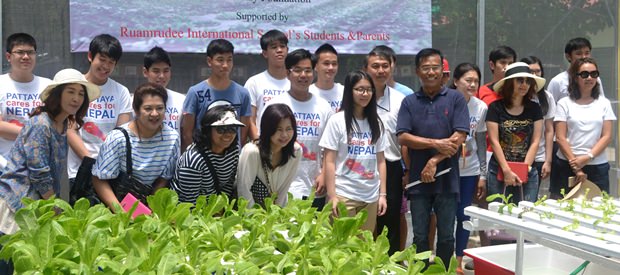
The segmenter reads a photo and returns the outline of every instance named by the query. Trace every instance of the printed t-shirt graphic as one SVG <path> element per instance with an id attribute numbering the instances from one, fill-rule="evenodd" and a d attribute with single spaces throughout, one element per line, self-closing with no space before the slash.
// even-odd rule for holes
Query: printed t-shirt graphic
<path id="1" fill-rule="evenodd" d="M 281 79 L 277 79 L 273 77 L 266 70 L 261 73 L 254 75 L 247 80 L 244 86 L 249 92 L 251 99 L 251 105 L 256 107 L 256 124 L 257 128 L 260 128 L 260 115 L 266 104 L 267 103 L 274 98 L 287 92 L 290 88 L 290 82 L 287 78 Z"/>
<path id="2" fill-rule="evenodd" d="M 334 113 L 338 112 L 340 108 L 342 100 L 344 86 L 339 83 L 334 83 L 334 86 L 328 90 L 324 90 L 317 87 L 316 84 L 312 84 L 309 89 L 312 94 L 317 95 L 325 100 L 329 103 L 331 108 Z"/>
<path id="3" fill-rule="evenodd" d="M 40 92 L 44 90 L 52 80 L 46 78 L 35 76 L 33 80 L 27 83 L 22 83 L 14 81 L 10 78 L 9 74 L 4 74 L 0 76 L 0 113 L 2 116 L 2 120 L 22 127 L 29 118 L 30 113 L 37 107 L 42 104 L 39 97 Z M 0 137 L 0 155 L 8 158 L 9 153 L 13 145 L 14 141 L 5 139 Z"/>
<path id="4" fill-rule="evenodd" d="M 169 126 L 175 130 L 180 134 L 180 128 L 183 105 L 186 96 L 180 93 L 173 91 L 169 89 L 165 89 L 167 90 L 168 99 L 166 103 L 166 110 L 164 119 L 164 123 Z"/>

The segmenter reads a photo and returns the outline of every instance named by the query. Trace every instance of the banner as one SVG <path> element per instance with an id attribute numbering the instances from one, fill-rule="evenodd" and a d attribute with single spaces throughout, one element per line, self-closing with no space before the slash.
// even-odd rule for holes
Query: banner
<path id="1" fill-rule="evenodd" d="M 339 53 L 366 54 L 376 45 L 384 44 L 390 46 L 399 54 L 416 54 L 421 48 L 431 47 L 431 0 L 361 0 L 357 1 L 331 0 L 224 0 L 216 1 L 194 0 L 110 0 L 106 1 L 84 0 L 70 0 L 70 35 L 72 52 L 86 52 L 92 38 L 101 33 L 108 33 L 120 39 L 124 52 L 145 52 L 157 45 L 171 52 L 205 53 L 208 42 L 214 39 L 223 38 L 233 42 L 236 53 L 260 53 L 260 37 L 270 29 L 279 29 L 289 37 L 289 49 L 304 48 L 312 51 L 322 44 L 328 42 L 335 46 Z"/>

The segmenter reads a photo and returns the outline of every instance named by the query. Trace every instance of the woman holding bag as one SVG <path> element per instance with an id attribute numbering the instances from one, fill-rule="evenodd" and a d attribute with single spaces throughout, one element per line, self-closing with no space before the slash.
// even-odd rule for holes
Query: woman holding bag
<path id="1" fill-rule="evenodd" d="M 92 170 L 94 188 L 101 200 L 110 208 L 121 201 L 128 192 L 132 192 L 134 196 L 146 204 L 146 196 L 153 194 L 157 189 L 168 186 L 168 181 L 172 178 L 179 153 L 179 137 L 176 131 L 163 123 L 164 115 L 166 108 L 167 92 L 163 87 L 156 84 L 145 83 L 139 86 L 134 93 L 132 106 L 135 112 L 134 119 L 110 132 L 101 148 Z M 132 181 L 126 181 L 122 180 L 130 171 L 132 175 Z M 127 166 L 128 158 L 132 163 L 129 170 Z M 128 149 L 131 150 L 131 154 L 127 154 Z"/>
<path id="2" fill-rule="evenodd" d="M 493 89 L 502 97 L 489 105 L 486 121 L 487 131 L 493 154 L 488 166 L 487 189 L 489 194 L 513 193 L 517 201 L 524 200 L 533 202 L 537 200 L 538 186 L 538 177 L 537 170 L 531 168 L 535 158 L 542 132 L 543 117 L 540 105 L 532 100 L 539 88 L 544 86 L 546 80 L 531 74 L 529 66 L 522 62 L 516 62 L 506 68 L 505 77 L 493 85 Z M 510 166 L 508 162 L 520 163 L 527 168 L 527 180 L 524 175 L 518 176 L 515 166 Z M 513 192 L 520 189 L 524 192 Z"/>
<path id="3" fill-rule="evenodd" d="M 286 205 L 288 197 L 288 189 L 295 175 L 302 156 L 302 147 L 295 142 L 297 135 L 296 121 L 292 110 L 284 104 L 272 104 L 267 107 L 262 116 L 260 127 L 260 136 L 258 141 L 249 143 L 243 147 L 239 160 L 237 179 L 238 196 L 248 200 L 250 208 L 255 202 L 262 206 L 266 197 L 276 194 L 275 204 L 282 206 Z"/>

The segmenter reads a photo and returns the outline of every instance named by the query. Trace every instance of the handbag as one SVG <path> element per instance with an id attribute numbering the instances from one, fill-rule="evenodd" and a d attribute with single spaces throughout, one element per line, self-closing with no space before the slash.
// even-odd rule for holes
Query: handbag
<path id="1" fill-rule="evenodd" d="M 262 166 L 263 170 L 267 182 L 266 184 L 261 181 L 258 176 L 256 178 L 250 189 L 253 198 L 255 202 L 260 205 L 264 208 L 265 207 L 264 202 L 265 198 L 271 197 L 272 193 L 269 177 L 267 173 L 267 168 L 264 162 Z"/>
<path id="2" fill-rule="evenodd" d="M 89 200 L 91 206 L 100 203 L 100 199 L 94 190 L 92 183 L 92 168 L 95 163 L 95 159 L 88 157 L 84 157 L 75 177 L 72 185 L 70 191 L 70 196 L 69 201 L 71 205 L 74 205 L 76 201 L 81 198 L 85 198 Z"/>
<path id="3" fill-rule="evenodd" d="M 120 171 L 116 179 L 108 180 L 113 192 L 118 200 L 121 201 L 129 193 L 146 205 L 147 205 L 147 196 L 152 193 L 152 187 L 142 183 L 137 179 L 133 177 L 132 160 L 132 152 L 128 132 L 124 128 L 116 127 L 115 130 L 119 130 L 125 135 L 126 151 L 126 172 Z"/>

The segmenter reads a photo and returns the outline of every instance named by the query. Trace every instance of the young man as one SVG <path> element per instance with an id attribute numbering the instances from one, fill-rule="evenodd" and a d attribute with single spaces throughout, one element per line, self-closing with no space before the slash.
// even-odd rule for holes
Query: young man
<path id="1" fill-rule="evenodd" d="M 507 66 L 515 62 L 517 57 L 516 52 L 511 48 L 507 46 L 499 46 L 491 51 L 489 55 L 489 67 L 493 75 L 492 81 L 480 87 L 477 95 L 476 96 L 488 105 L 499 98 L 498 94 L 492 89 L 494 83 L 498 81 L 503 78 L 505 74 L 505 70 Z M 489 149 L 490 152 L 490 146 Z"/>
<path id="2" fill-rule="evenodd" d="M 185 95 L 166 88 L 171 78 L 171 62 L 168 52 L 162 48 L 156 46 L 144 55 L 144 60 L 143 75 L 149 83 L 157 84 L 163 86 L 167 91 L 168 99 L 166 103 L 166 111 L 164 121 L 164 123 L 174 129 L 180 134 L 182 109 L 185 98 Z"/>
<path id="3" fill-rule="evenodd" d="M 217 39 L 210 42 L 207 47 L 207 64 L 211 69 L 211 75 L 205 80 L 189 88 L 183 105 L 182 136 L 182 145 L 181 150 L 183 151 L 194 141 L 194 133 L 199 133 L 201 128 L 201 121 L 204 115 L 211 106 L 222 105 L 232 105 L 236 110 L 238 119 L 246 125 L 250 124 L 251 109 L 249 92 L 242 86 L 229 78 L 233 67 L 233 62 L 234 46 L 228 40 L 222 39 Z M 247 127 L 240 127 L 239 138 L 240 145 L 244 144 L 247 136 Z"/>
<path id="4" fill-rule="evenodd" d="M 310 86 L 310 92 L 326 100 L 330 105 L 333 111 L 336 112 L 340 109 L 344 87 L 339 83 L 335 83 L 335 78 L 338 71 L 338 56 L 336 50 L 331 44 L 325 43 L 316 50 L 312 60 L 317 76 L 316 82 Z"/>
<path id="5" fill-rule="evenodd" d="M 288 54 L 285 60 L 285 64 L 287 71 L 287 76 L 290 81 L 290 90 L 283 94 L 274 98 L 267 105 L 282 103 L 290 107 L 296 117 L 297 129 L 297 142 L 303 147 L 303 155 L 298 170 L 288 191 L 296 198 L 306 199 L 311 195 L 312 189 L 316 187 L 317 198 L 313 204 L 321 210 L 325 203 L 325 190 L 321 170 L 322 155 L 319 145 L 319 141 L 328 120 L 332 113 L 329 103 L 323 99 L 309 92 L 309 88 L 313 79 L 313 71 L 312 54 L 304 49 L 298 49 Z"/>
<path id="6" fill-rule="evenodd" d="M 578 59 L 587 57 L 591 57 L 591 53 L 592 47 L 590 42 L 588 39 L 579 37 L 569 40 L 565 46 L 565 57 L 569 64 L 570 65 L 573 61 Z M 548 85 L 547 90 L 552 94 L 554 98 L 556 103 L 562 98 L 568 96 L 568 71 L 563 71 L 551 79 Z M 600 86 L 600 91 L 602 96 L 605 97 L 600 76 L 597 80 Z"/>
<path id="7" fill-rule="evenodd" d="M 377 229 L 379 234 L 382 231 L 384 226 L 388 228 L 388 238 L 390 242 L 389 255 L 399 250 L 400 246 L 400 214 L 403 192 L 403 184 L 402 186 L 404 171 L 401 163 L 402 155 L 402 148 L 398 142 L 396 131 L 397 117 L 402 102 L 405 96 L 391 87 L 387 83 L 392 77 L 392 73 L 393 69 L 392 64 L 393 56 L 390 52 L 385 50 L 386 46 L 376 46 L 366 57 L 364 67 L 365 71 L 369 74 L 373 81 L 376 94 L 377 104 L 377 112 L 383 124 L 385 131 L 384 133 L 388 134 L 388 146 L 384 152 L 387 175 L 386 179 L 387 197 L 387 210 L 385 214 L 377 217 Z"/>
<path id="8" fill-rule="evenodd" d="M 407 147 L 410 161 L 409 183 L 421 179 L 422 183 L 407 189 L 412 215 L 413 241 L 419 251 L 429 251 L 428 235 L 430 210 L 434 210 L 438 220 L 437 255 L 445 264 L 449 263 L 454 251 L 454 228 L 459 190 L 458 148 L 462 145 L 469 130 L 469 115 L 466 101 L 461 93 L 442 85 L 442 56 L 439 50 L 428 48 L 420 51 L 415 57 L 416 73 L 421 82 L 422 86 L 414 95 L 407 96 L 403 102 L 398 115 L 397 131 L 400 143 Z M 437 173 L 451 168 L 448 173 L 441 176 L 435 177 Z"/>
<path id="9" fill-rule="evenodd" d="M 41 104 L 39 97 L 40 92 L 52 81 L 46 78 L 40 77 L 33 74 L 36 63 L 36 54 L 37 47 L 35 39 L 31 35 L 24 33 L 14 33 L 7 38 L 5 57 L 10 66 L 10 72 L 0 76 L 0 168 L 6 165 L 4 158 L 8 158 L 10 150 L 25 121 L 27 121 L 32 110 Z"/>
<path id="10" fill-rule="evenodd" d="M 122 55 L 122 48 L 119 40 L 108 34 L 100 34 L 91 41 L 87 57 L 90 64 L 89 71 L 84 75 L 88 81 L 99 86 L 101 90 L 101 96 L 96 100 L 91 102 L 82 127 L 78 132 L 74 128 L 67 131 L 67 136 L 70 149 L 68 159 L 68 170 L 70 182 L 74 181 L 81 165 L 85 165 L 80 170 L 90 172 L 88 167 L 92 165 L 99 152 L 100 148 L 109 132 L 116 127 L 130 121 L 132 114 L 131 97 L 127 88 L 110 78 L 110 76 Z"/>
<path id="11" fill-rule="evenodd" d="M 377 51 L 381 51 L 389 56 L 391 60 L 391 67 L 390 78 L 387 83 L 387 85 L 406 96 L 410 94 L 413 94 L 413 90 L 405 85 L 395 81 L 394 77 L 394 73 L 396 69 L 396 54 L 394 50 L 390 47 L 385 45 L 379 45 L 374 48 Z"/>
<path id="12" fill-rule="evenodd" d="M 258 139 L 258 130 L 257 126 L 260 126 L 260 117 L 256 114 L 261 114 L 265 104 L 274 97 L 287 92 L 290 88 L 290 82 L 287 77 L 287 70 L 284 63 L 288 50 L 288 39 L 284 33 L 278 30 L 270 30 L 260 37 L 260 43 L 263 57 L 267 60 L 268 69 L 249 78 L 246 82 L 244 86 L 249 92 L 251 97 L 252 113 L 249 130 L 249 137 L 253 140 Z"/>

